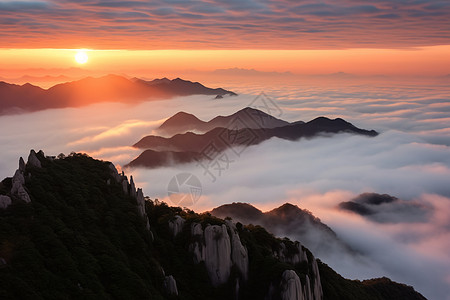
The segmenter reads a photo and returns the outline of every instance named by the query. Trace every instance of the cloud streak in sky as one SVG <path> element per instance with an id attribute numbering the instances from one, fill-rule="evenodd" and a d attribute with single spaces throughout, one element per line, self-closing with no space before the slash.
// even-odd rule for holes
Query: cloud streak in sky
<path id="1" fill-rule="evenodd" d="M 89 1 L 59 1 L 49 0 L 10 1 L 0 1 L 0 16 L 2 47 L 15 48 L 66 48 L 87 47 L 109 49 L 158 49 L 191 48 L 198 49 L 235 48 L 275 49 L 386 48 L 397 48 L 427 46 L 448 44 L 450 36 L 450 4 L 444 0 L 413 1 L 380 0 L 369 2 L 360 0 L 326 1 L 319 3 L 310 0 L 298 1 L 250 0 L 232 1 L 210 0 L 175 1 Z"/>

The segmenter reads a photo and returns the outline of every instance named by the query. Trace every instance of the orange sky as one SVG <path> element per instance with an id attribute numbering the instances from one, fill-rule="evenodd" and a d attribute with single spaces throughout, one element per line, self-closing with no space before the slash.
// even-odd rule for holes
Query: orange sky
<path id="1" fill-rule="evenodd" d="M 361 0 L 324 1 L 306 0 L 299 1 L 281 0 L 201 0 L 189 1 L 137 0 L 131 1 L 89 0 L 80 1 L 72 0 L 0 0 L 0 77 L 5 78 L 20 75 L 33 75 L 29 69 L 63 69 L 80 67 L 87 72 L 125 73 L 132 76 L 136 74 L 175 73 L 188 70 L 211 71 L 216 69 L 237 68 L 306 74 L 323 74 L 341 72 L 365 75 L 380 74 L 442 76 L 450 73 L 450 2 L 434 0 L 408 1 L 388 0 L 367 1 Z M 89 62 L 82 66 L 74 63 L 75 50 L 61 50 L 80 48 L 96 49 L 89 52 Z M 61 75 L 55 70 L 51 70 L 52 75 Z"/>
<path id="2" fill-rule="evenodd" d="M 435 46 L 413 49 L 357 49 L 335 50 L 91 50 L 87 51 L 90 60 L 84 65 L 77 64 L 74 57 L 78 50 L 62 49 L 0 49 L 0 57 L 2 58 L 1 75 L 16 70 L 32 75 L 28 69 L 58 69 L 81 68 L 87 71 L 107 73 L 124 73 L 132 75 L 136 73 L 174 73 L 187 70 L 210 71 L 217 69 L 238 68 L 283 72 L 289 71 L 298 74 L 325 74 L 341 72 L 364 75 L 373 75 L 377 74 L 390 75 L 446 75 L 450 73 L 450 46 Z"/>

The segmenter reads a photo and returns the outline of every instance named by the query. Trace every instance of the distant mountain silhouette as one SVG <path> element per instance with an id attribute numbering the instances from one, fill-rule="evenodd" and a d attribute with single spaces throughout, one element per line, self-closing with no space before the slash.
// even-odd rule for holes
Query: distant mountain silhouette
<path id="1" fill-rule="evenodd" d="M 168 78 L 156 79 L 151 81 L 147 81 L 135 78 L 134 81 L 136 82 L 145 84 L 152 87 L 157 86 L 160 91 L 163 91 L 169 94 L 174 94 L 174 93 L 178 96 L 185 96 L 198 94 L 209 95 L 222 95 L 220 96 L 229 95 L 234 96 L 238 95 L 233 92 L 220 88 L 216 88 L 214 89 L 205 87 L 205 86 L 198 82 L 193 82 L 185 80 L 178 78 L 172 80 L 166 79 Z"/>
<path id="2" fill-rule="evenodd" d="M 51 108 L 76 107 L 101 102 L 124 102 L 131 103 L 145 100 L 170 98 L 176 96 L 182 96 L 198 94 L 209 95 L 237 95 L 234 93 L 220 88 L 212 89 L 204 86 L 197 82 L 191 82 L 178 78 L 171 80 L 166 78 L 147 81 L 135 78 L 131 80 L 121 76 L 113 75 L 109 75 L 98 78 L 87 77 L 80 80 L 58 84 L 46 90 L 30 84 L 18 85 L 0 82 L 0 114 L 5 114 L 23 111 L 34 111 Z"/>
<path id="3" fill-rule="evenodd" d="M 164 159 L 162 164 L 158 159 L 163 151 L 177 152 L 176 157 L 183 157 L 183 162 L 189 162 L 188 157 L 192 160 L 212 159 L 204 154 L 205 150 L 213 144 L 214 152 L 221 152 L 232 147 L 256 145 L 273 137 L 289 140 L 297 140 L 301 138 L 308 138 L 323 134 L 333 134 L 343 132 L 368 136 L 372 137 L 377 135 L 377 131 L 360 129 L 340 118 L 332 120 L 325 117 L 320 117 L 306 123 L 299 121 L 291 124 L 285 121 L 277 119 L 261 111 L 251 108 L 245 108 L 228 117 L 219 116 L 208 122 L 201 121 L 193 115 L 184 112 L 178 113 L 162 124 L 160 128 L 184 131 L 194 128 L 199 131 L 207 128 L 214 127 L 205 133 L 197 133 L 189 132 L 177 134 L 169 138 L 160 136 L 150 135 L 143 138 L 132 146 L 136 148 L 155 150 L 152 152 L 148 152 L 145 156 L 141 156 L 129 163 L 129 166 L 157 167 L 163 165 L 174 165 L 178 161 Z M 189 154 L 183 155 L 179 152 L 190 152 Z M 164 157 L 171 157 L 167 153 Z"/>
<path id="4" fill-rule="evenodd" d="M 247 203 L 233 203 L 223 205 L 213 209 L 210 213 L 215 216 L 221 218 L 231 217 L 234 222 L 240 222 L 245 225 L 246 224 L 260 225 L 266 228 L 276 235 L 276 236 L 294 238 L 302 241 L 306 247 L 317 253 L 319 257 L 334 251 L 340 252 L 344 251 L 353 252 L 350 247 L 340 240 L 332 229 L 322 222 L 308 211 L 290 203 L 286 203 L 270 211 L 264 212 Z"/>
<path id="5" fill-rule="evenodd" d="M 191 114 L 184 112 L 180 112 L 167 119 L 157 130 L 158 134 L 173 136 L 171 135 L 183 133 L 190 131 L 195 132 L 204 133 L 218 127 L 227 128 L 231 127 L 236 130 L 246 128 L 256 129 L 263 128 L 273 128 L 285 126 L 290 124 L 289 122 L 276 118 L 268 114 L 253 108 L 247 107 L 233 114 L 226 116 L 218 116 L 207 122 L 201 120 Z M 303 123 L 302 121 L 298 121 L 299 123 Z"/>
<path id="6" fill-rule="evenodd" d="M 360 215 L 375 222 L 384 223 L 426 222 L 429 217 L 429 208 L 414 201 L 410 201 L 399 199 L 398 198 L 387 194 L 369 193 L 363 193 L 354 198 L 349 201 L 339 203 L 338 208 L 350 212 Z"/>

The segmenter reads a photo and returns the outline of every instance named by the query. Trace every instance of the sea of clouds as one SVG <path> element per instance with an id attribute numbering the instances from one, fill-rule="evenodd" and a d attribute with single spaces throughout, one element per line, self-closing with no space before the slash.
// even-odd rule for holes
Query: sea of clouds
<path id="1" fill-rule="evenodd" d="M 94 157 L 112 161 L 122 167 L 142 152 L 129 146 L 151 133 L 167 118 L 179 111 L 192 113 L 206 121 L 218 115 L 228 115 L 250 104 L 261 91 L 271 98 L 280 110 L 273 110 L 279 117 L 288 121 L 308 121 L 318 116 L 341 117 L 358 127 L 377 130 L 381 135 L 374 138 L 344 134 L 305 139 L 294 142 L 273 138 L 258 145 L 245 148 L 239 156 L 232 152 L 228 153 L 231 162 L 219 173 L 216 169 L 214 179 L 196 164 L 147 170 L 143 169 L 126 170 L 150 198 L 170 202 L 167 192 L 167 186 L 172 177 L 181 172 L 189 172 L 198 177 L 202 185 L 202 196 L 191 208 L 197 211 L 209 210 L 222 204 L 234 202 L 248 202 L 265 211 L 289 202 L 309 210 L 337 233 L 340 238 L 358 253 L 357 259 L 348 253 L 330 253 L 319 258 L 347 277 L 362 279 L 384 276 L 411 285 L 430 299 L 450 299 L 450 198 L 450 89 L 447 83 L 427 82 L 395 83 L 391 82 L 365 83 L 334 82 L 329 84 L 305 83 L 267 85 L 235 83 L 225 87 L 237 92 L 239 96 L 216 100 L 209 96 L 193 96 L 141 103 L 136 105 L 116 104 L 98 104 L 87 107 L 58 109 L 0 117 L 1 137 L 0 177 L 12 176 L 18 164 L 18 156 L 26 157 L 31 149 L 42 150 L 48 155 L 68 154 L 72 151 L 85 152 Z M 383 221 L 341 210 L 338 205 L 366 192 L 385 193 L 399 198 L 402 205 L 418 207 L 420 214 L 415 210 L 399 210 L 399 206 L 383 206 Z M 260 109 L 264 110 L 264 106 L 257 102 Z"/>

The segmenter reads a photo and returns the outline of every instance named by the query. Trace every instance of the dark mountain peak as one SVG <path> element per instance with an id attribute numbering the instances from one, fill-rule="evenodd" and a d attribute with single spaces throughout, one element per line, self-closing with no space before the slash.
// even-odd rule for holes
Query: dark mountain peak
<path id="1" fill-rule="evenodd" d="M 188 124 L 193 124 L 202 123 L 204 122 L 199 119 L 195 116 L 195 115 L 181 111 L 177 113 L 165 121 L 159 128 L 162 129 L 173 126 L 184 126 Z"/>
<path id="2" fill-rule="evenodd" d="M 175 118 L 188 117 L 194 117 L 195 119 L 199 119 L 194 115 L 183 111 L 179 111 L 181 112 L 178 112 L 169 119 Z"/>
<path id="3" fill-rule="evenodd" d="M 344 210 L 361 215 L 372 221 L 380 223 L 389 223 L 408 222 L 424 222 L 429 219 L 430 208 L 426 206 L 421 205 L 414 201 L 404 200 L 398 198 L 387 194 L 369 193 L 364 193 L 355 197 L 349 201 L 339 203 L 337 207 L 342 210 Z"/>
<path id="4" fill-rule="evenodd" d="M 279 206 L 279 207 L 272 210 L 272 212 L 283 212 L 300 211 L 304 211 L 301 209 L 296 205 L 289 203 L 284 203 L 283 205 Z"/>
<path id="5" fill-rule="evenodd" d="M 309 124 L 317 126 L 332 126 L 337 127 L 335 126 L 346 127 L 354 127 L 354 125 L 349 122 L 345 121 L 344 119 L 340 118 L 331 119 L 323 116 L 320 116 L 306 123 L 307 124 Z"/>
<path id="6" fill-rule="evenodd" d="M 32 85 L 33 84 L 26 82 L 28 83 L 23 84 L 22 87 L 29 88 L 35 88 L 38 86 Z"/>
<path id="7" fill-rule="evenodd" d="M 327 117 L 323 116 L 320 116 L 306 123 L 328 123 L 333 121 L 333 120 Z"/>
<path id="8" fill-rule="evenodd" d="M 367 130 L 358 128 L 351 123 L 346 121 L 342 118 L 330 119 L 326 117 L 321 116 L 310 121 L 304 124 L 305 128 L 313 129 L 316 131 L 328 132 L 332 133 L 345 132 L 355 133 L 368 136 L 377 136 L 379 133 L 374 130 Z"/>
<path id="9" fill-rule="evenodd" d="M 351 201 L 372 205 L 379 205 L 385 203 L 391 203 L 399 200 L 398 198 L 387 194 L 369 193 L 363 193 L 351 200 Z"/>
<path id="10" fill-rule="evenodd" d="M 249 113 L 253 114 L 253 113 L 267 116 L 274 117 L 262 111 L 252 107 L 246 107 L 242 109 L 233 114 L 234 115 L 245 113 Z"/>
<path id="11" fill-rule="evenodd" d="M 157 84 L 168 84 L 172 81 L 166 77 L 164 77 L 160 79 L 155 79 L 152 81 L 150 82 Z"/>
<path id="12" fill-rule="evenodd" d="M 263 216 L 263 212 L 255 207 L 248 203 L 234 202 L 230 204 L 225 204 L 213 209 L 211 212 L 212 215 L 224 218 L 227 217 L 235 218 L 236 222 L 242 219 L 253 221 L 253 222 Z"/>
<path id="13" fill-rule="evenodd" d="M 296 205 L 290 203 L 286 203 L 270 211 L 266 212 L 266 214 L 280 217 L 284 219 L 297 218 L 300 216 L 307 217 L 314 219 L 315 217 L 308 211 L 300 208 Z"/>

